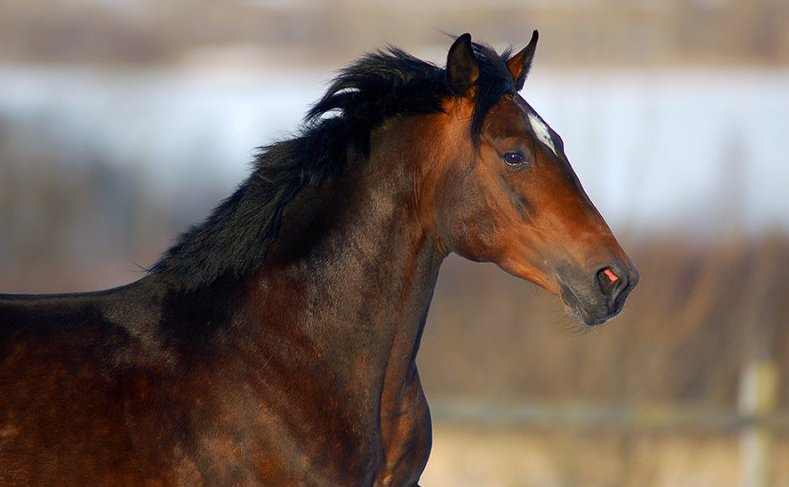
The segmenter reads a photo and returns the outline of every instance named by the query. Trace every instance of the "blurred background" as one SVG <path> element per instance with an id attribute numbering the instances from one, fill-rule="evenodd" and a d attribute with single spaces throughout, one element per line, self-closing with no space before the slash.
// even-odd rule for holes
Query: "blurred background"
<path id="1" fill-rule="evenodd" d="M 466 32 L 498 49 L 523 46 L 535 27 L 542 34 L 533 70 L 522 94 L 565 140 L 566 151 L 585 187 L 641 270 L 641 282 L 622 315 L 603 327 L 587 331 L 566 318 L 558 299 L 493 267 L 449 257 L 442 270 L 420 353 L 420 370 L 434 416 L 434 449 L 422 482 L 426 486 L 789 486 L 789 310 L 789 163 L 784 146 L 789 138 L 789 3 L 784 0 L 637 0 L 359 1 L 279 0 L 216 1 L 72 0 L 64 1 L 0 0 L 0 291 L 5 292 L 63 292 L 110 287 L 138 279 L 180 231 L 199 220 L 246 176 L 255 148 L 291 134 L 337 70 L 365 52 L 391 43 L 443 66 L 451 35 Z"/>

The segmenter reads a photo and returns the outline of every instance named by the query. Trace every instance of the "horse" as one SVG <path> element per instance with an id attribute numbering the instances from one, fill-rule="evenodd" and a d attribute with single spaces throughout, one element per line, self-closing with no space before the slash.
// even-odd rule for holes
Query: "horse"
<path id="1" fill-rule="evenodd" d="M 557 295 L 579 320 L 592 327 L 618 314 L 639 278 L 636 268 L 582 188 L 565 155 L 562 140 L 520 95 L 539 40 L 535 30 L 525 49 L 500 53 L 465 34 L 454 39 L 443 68 L 391 47 L 368 54 L 341 71 L 308 112 L 298 133 L 258 150 L 250 176 L 201 223 L 188 229 L 138 281 L 108 290 L 69 294 L 0 296 L 0 484 L 7 486 L 417 486 L 431 449 L 431 418 L 415 361 L 441 262 L 452 252 L 473 261 L 490 262 Z"/>

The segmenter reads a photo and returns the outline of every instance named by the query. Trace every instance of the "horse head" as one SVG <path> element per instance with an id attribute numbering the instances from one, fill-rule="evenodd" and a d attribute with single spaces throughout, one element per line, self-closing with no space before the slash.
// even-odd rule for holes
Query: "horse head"
<path id="1" fill-rule="evenodd" d="M 638 282 L 638 272 L 583 189 L 565 154 L 562 139 L 519 94 L 530 68 L 538 38 L 536 30 L 529 44 L 517 54 L 498 56 L 487 47 L 472 43 L 468 34 L 459 37 L 450 48 L 446 68 L 446 78 L 452 95 L 444 100 L 443 126 L 437 146 L 454 148 L 437 161 L 440 173 L 433 193 L 434 226 L 446 248 L 470 260 L 493 262 L 509 273 L 530 281 L 561 297 L 564 303 L 588 325 L 600 324 L 620 312 L 628 294 Z"/>

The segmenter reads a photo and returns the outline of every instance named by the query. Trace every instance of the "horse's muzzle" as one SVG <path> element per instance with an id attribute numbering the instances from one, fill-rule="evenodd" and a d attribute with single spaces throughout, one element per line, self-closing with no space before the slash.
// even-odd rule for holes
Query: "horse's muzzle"
<path id="1" fill-rule="evenodd" d="M 592 277 L 579 278 L 576 272 L 560 272 L 561 282 L 561 297 L 567 306 L 587 325 L 592 326 L 602 324 L 619 313 L 623 308 L 628 295 L 637 284 L 639 279 L 639 273 L 633 264 L 612 263 L 598 267 L 593 273 L 583 272 L 586 277 L 592 273 Z"/>

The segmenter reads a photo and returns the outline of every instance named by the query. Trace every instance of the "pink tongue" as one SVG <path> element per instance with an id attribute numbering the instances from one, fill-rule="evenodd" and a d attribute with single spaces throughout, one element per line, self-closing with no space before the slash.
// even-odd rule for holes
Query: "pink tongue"
<path id="1" fill-rule="evenodd" d="M 603 270 L 603 272 L 609 279 L 613 284 L 615 282 L 620 279 L 608 268 L 607 268 Z"/>

